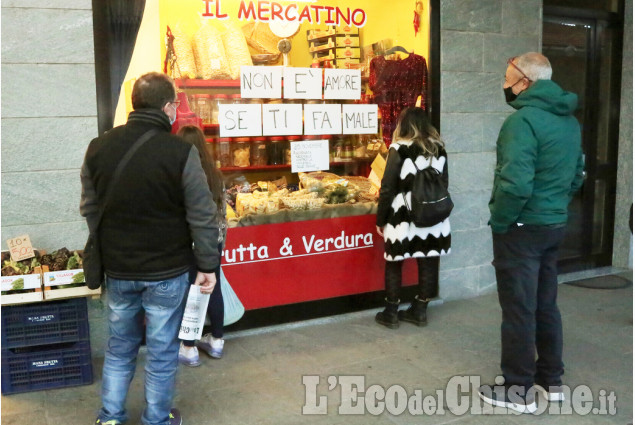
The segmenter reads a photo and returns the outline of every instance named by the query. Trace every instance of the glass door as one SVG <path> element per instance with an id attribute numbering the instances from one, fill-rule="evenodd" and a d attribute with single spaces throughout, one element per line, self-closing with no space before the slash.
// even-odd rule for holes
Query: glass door
<path id="1" fill-rule="evenodd" d="M 620 95 L 622 23 L 617 14 L 601 11 L 546 7 L 543 22 L 543 53 L 550 59 L 553 69 L 553 80 L 567 90 L 579 95 L 579 108 L 575 115 L 581 124 L 586 177 L 582 190 L 576 195 L 570 206 L 566 239 L 561 247 L 559 265 L 562 272 L 578 270 L 611 264 L 613 239 Z"/>

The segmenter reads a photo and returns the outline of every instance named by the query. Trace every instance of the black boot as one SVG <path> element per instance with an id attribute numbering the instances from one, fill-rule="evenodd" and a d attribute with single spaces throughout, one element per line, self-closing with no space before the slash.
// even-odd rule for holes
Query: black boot
<path id="1" fill-rule="evenodd" d="M 398 319 L 404 321 L 409 322 L 421 327 L 425 326 L 427 323 L 427 306 L 430 299 L 422 300 L 417 295 L 415 299 L 407 310 L 403 310 L 398 312 Z"/>
<path id="2" fill-rule="evenodd" d="M 395 329 L 399 327 L 398 312 L 399 300 L 391 301 L 386 298 L 385 301 L 385 307 L 384 311 L 377 313 L 375 318 L 376 322 L 387 327 L 391 329 Z"/>

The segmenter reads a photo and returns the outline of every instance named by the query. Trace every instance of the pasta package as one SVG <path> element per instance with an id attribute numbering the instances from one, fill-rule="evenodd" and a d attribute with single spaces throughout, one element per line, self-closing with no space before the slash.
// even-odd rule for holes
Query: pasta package
<path id="1" fill-rule="evenodd" d="M 172 32 L 174 39 L 173 44 L 176 57 L 176 74 L 181 78 L 196 78 L 197 74 L 197 69 L 195 61 L 191 37 L 182 29 L 181 25 L 177 23 Z"/>
<path id="2" fill-rule="evenodd" d="M 224 46 L 220 32 L 206 21 L 196 33 L 193 38 L 194 46 L 194 53 L 199 74 L 205 79 L 231 79 L 231 73 Z"/>
<path id="3" fill-rule="evenodd" d="M 247 43 L 245 37 L 240 29 L 232 25 L 222 34 L 222 39 L 229 63 L 230 75 L 232 79 L 238 79 L 240 75 L 240 66 L 252 66 L 253 64 Z"/>
<path id="4" fill-rule="evenodd" d="M 278 54 L 280 53 L 277 47 L 278 43 L 281 39 L 272 32 L 268 24 L 256 21 L 247 24 L 242 27 L 242 31 L 249 46 L 253 48 L 257 53 L 264 54 Z"/>

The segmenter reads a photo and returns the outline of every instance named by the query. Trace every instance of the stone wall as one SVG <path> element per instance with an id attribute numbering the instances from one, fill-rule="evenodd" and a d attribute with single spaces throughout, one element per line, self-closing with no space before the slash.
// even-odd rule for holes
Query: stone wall
<path id="1" fill-rule="evenodd" d="M 616 209 L 614 232 L 613 266 L 632 268 L 632 235 L 628 223 L 629 212 L 633 201 L 633 111 L 633 0 L 626 0 L 625 5 L 624 38 L 622 66 L 622 84 L 620 112 L 619 140 Z"/>
<path id="2" fill-rule="evenodd" d="M 455 204 L 455 210 L 451 218 L 453 244 L 451 255 L 441 259 L 440 294 L 443 299 L 468 298 L 495 290 L 495 275 L 492 265 L 491 231 L 487 224 L 489 213 L 487 206 L 491 191 L 495 161 L 495 146 L 498 132 L 503 121 L 513 110 L 505 104 L 502 88 L 507 59 L 528 51 L 540 51 L 542 28 L 542 0 L 441 0 L 441 134 L 445 141 L 449 157 L 450 187 Z"/>
<path id="3" fill-rule="evenodd" d="M 6 248 L 6 239 L 28 232 L 35 247 L 50 250 L 65 246 L 73 250 L 82 247 L 87 237 L 86 224 L 78 212 L 81 187 L 79 171 L 88 142 L 97 135 L 97 123 L 92 10 L 91 0 L 2 0 L 2 52 L 2 163 L 2 247 Z"/>

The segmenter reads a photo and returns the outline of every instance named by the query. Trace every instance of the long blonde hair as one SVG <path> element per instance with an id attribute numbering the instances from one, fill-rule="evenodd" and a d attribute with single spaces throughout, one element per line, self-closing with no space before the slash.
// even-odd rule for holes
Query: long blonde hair
<path id="1" fill-rule="evenodd" d="M 437 157 L 439 153 L 439 148 L 444 148 L 444 143 L 435 127 L 431 124 L 427 114 L 422 108 L 416 107 L 410 107 L 403 110 L 400 114 L 398 123 L 393 134 L 393 141 L 401 140 L 412 141 L 422 149 L 425 157 L 433 156 Z"/>

